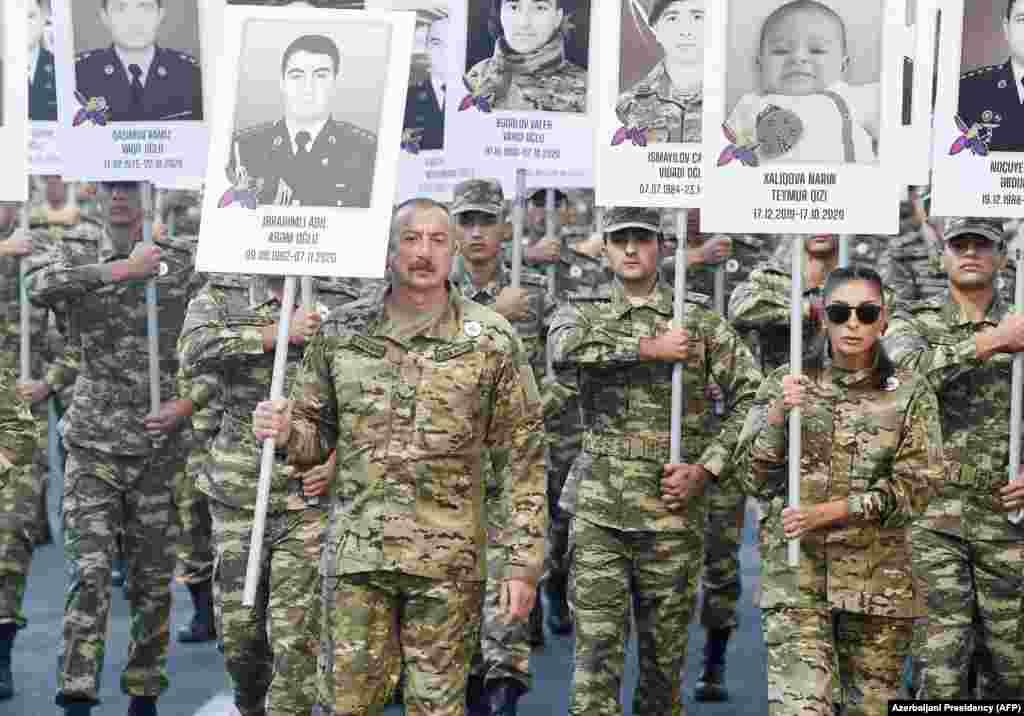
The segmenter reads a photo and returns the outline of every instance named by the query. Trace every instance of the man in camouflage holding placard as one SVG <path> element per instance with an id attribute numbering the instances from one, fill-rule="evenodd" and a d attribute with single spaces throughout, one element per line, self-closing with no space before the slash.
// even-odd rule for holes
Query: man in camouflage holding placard
<path id="1" fill-rule="evenodd" d="M 911 534 L 912 557 L 920 589 L 927 594 L 928 614 L 926 631 L 917 631 L 914 644 L 922 669 L 919 699 L 974 699 L 966 689 L 971 657 L 978 651 L 978 678 L 982 699 L 1024 699 L 1024 618 L 1020 599 L 1024 588 L 1024 526 L 1010 522 L 1008 513 L 1024 506 L 1024 479 L 1008 480 L 1008 440 L 1012 356 L 1024 350 L 1024 317 L 1012 313 L 995 286 L 997 273 L 1006 266 L 1006 245 L 1001 221 L 959 218 L 950 225 L 943 238 L 942 264 L 949 278 L 947 291 L 923 302 L 905 305 L 894 313 L 886 338 L 886 348 L 897 363 L 927 377 L 939 395 L 946 470 L 924 517 L 915 524 Z"/>
<path id="2" fill-rule="evenodd" d="M 597 296 L 572 296 L 554 317 L 548 344 L 557 366 L 576 371 L 584 422 L 583 449 L 574 469 L 582 472 L 572 530 L 572 587 L 576 633 L 575 675 L 569 712 L 575 716 L 622 713 L 619 702 L 631 603 L 638 631 L 640 680 L 635 693 L 633 712 L 639 714 L 679 714 L 682 710 L 680 675 L 684 668 L 688 625 L 694 606 L 703 557 L 706 502 L 703 489 L 708 481 L 730 479 L 731 456 L 745 413 L 761 378 L 750 352 L 724 319 L 698 303 L 688 304 L 682 329 L 673 329 L 673 289 L 659 280 L 660 218 L 657 209 L 608 208 L 604 216 L 605 249 L 616 280 Z M 669 465 L 671 376 L 674 362 L 684 362 L 683 465 Z M 721 386 L 729 417 L 721 424 L 713 417 L 709 385 Z"/>

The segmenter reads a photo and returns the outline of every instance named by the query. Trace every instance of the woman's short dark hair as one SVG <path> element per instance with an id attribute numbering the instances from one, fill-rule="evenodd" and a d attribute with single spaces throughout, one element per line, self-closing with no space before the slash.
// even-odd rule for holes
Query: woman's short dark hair
<path id="1" fill-rule="evenodd" d="M 509 0 L 491 0 L 490 11 L 487 20 L 487 29 L 492 38 L 496 40 L 503 37 L 504 33 L 501 23 L 500 17 L 502 4 Z M 567 15 L 571 14 L 576 8 L 577 0 L 552 0 Z"/>

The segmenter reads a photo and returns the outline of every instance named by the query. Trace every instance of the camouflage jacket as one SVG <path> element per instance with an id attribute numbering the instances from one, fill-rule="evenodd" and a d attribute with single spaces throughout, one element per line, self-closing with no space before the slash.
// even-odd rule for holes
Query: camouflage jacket
<path id="1" fill-rule="evenodd" d="M 0 256 L 0 352 L 13 355 L 16 366 L 20 359 L 20 317 L 21 313 L 20 298 L 20 259 L 16 257 Z M 53 357 L 49 354 L 46 338 L 47 311 L 37 306 L 30 306 L 31 341 L 30 346 L 31 368 L 31 377 L 36 380 L 41 379 L 45 363 Z M 33 245 L 43 249 L 45 245 L 35 240 Z"/>
<path id="2" fill-rule="evenodd" d="M 673 315 L 673 290 L 660 282 L 645 305 L 635 306 L 627 300 L 621 283 L 615 280 L 602 297 L 574 297 L 556 313 L 550 337 L 555 364 L 576 370 L 584 428 L 581 478 L 576 515 L 590 522 L 621 530 L 662 531 L 689 530 L 704 523 L 704 499 L 693 500 L 685 512 L 670 512 L 661 500 L 662 466 L 669 462 L 672 364 L 640 359 L 640 339 L 662 334 L 669 328 Z M 684 326 L 691 336 L 690 356 L 684 371 L 683 462 L 702 465 L 720 480 L 728 478 L 733 450 L 748 406 L 762 378 L 747 347 L 723 319 L 689 297 Z M 722 423 L 715 417 L 706 390 L 712 382 L 722 387 L 729 415 Z"/>
<path id="3" fill-rule="evenodd" d="M 926 382 L 915 379 L 912 371 L 902 369 L 881 388 L 877 366 L 856 373 L 842 370 L 826 362 L 821 372 L 813 376 L 801 414 L 801 457 L 800 506 L 806 507 L 844 498 L 860 502 L 864 518 L 802 535 L 799 572 L 789 569 L 781 515 L 787 504 L 788 464 L 788 424 L 776 426 L 766 422 L 771 404 L 782 395 L 782 379 L 789 371 L 788 365 L 773 372 L 763 383 L 747 420 L 737 453 L 737 475 L 746 491 L 761 503 L 762 608 L 777 606 L 822 607 L 893 617 L 924 616 L 923 594 L 915 593 L 910 565 L 908 524 L 923 513 L 942 470 L 937 398 Z"/>
<path id="4" fill-rule="evenodd" d="M 459 581 L 484 580 L 485 529 L 480 461 L 486 448 L 502 481 L 503 514 L 509 515 L 508 529 L 500 536 L 505 578 L 538 579 L 541 570 L 546 522 L 542 416 L 538 392 L 520 342 L 505 318 L 451 290 L 444 310 L 403 328 L 388 319 L 384 294 L 368 297 L 333 312 L 317 338 L 309 344 L 293 388 L 293 429 L 287 448 L 289 463 L 302 467 L 324 462 L 332 448 L 337 450 L 337 472 L 332 482 L 332 512 L 322 570 L 327 576 L 381 570 Z"/>
<path id="5" fill-rule="evenodd" d="M 687 267 L 687 290 L 708 296 L 714 297 L 715 275 L 720 266 L 725 275 L 723 300 L 727 303 L 730 294 L 736 286 L 747 280 L 753 270 L 771 259 L 775 248 L 775 242 L 768 237 L 749 235 L 729 235 L 733 248 L 733 255 L 721 265 L 701 265 Z M 661 271 L 664 281 L 674 287 L 675 273 L 675 252 L 661 260 Z M 700 251 L 705 241 L 714 237 L 708 236 L 702 241 L 689 242 L 688 251 Z"/>
<path id="6" fill-rule="evenodd" d="M 197 481 L 197 487 L 211 498 L 239 509 L 255 509 L 262 446 L 253 434 L 251 417 L 257 403 L 268 398 L 273 371 L 274 351 L 265 351 L 262 334 L 263 329 L 278 322 L 283 305 L 272 294 L 255 304 L 250 303 L 249 277 L 222 274 L 212 277 L 190 304 L 178 345 L 183 369 L 180 381 L 200 410 L 193 418 L 201 430 L 210 434 L 208 465 Z M 269 513 L 306 509 L 300 481 L 290 467 L 278 460 L 272 472 Z M 356 296 L 349 292 L 338 291 L 326 292 L 318 284 L 316 296 L 320 312 L 325 315 L 332 308 L 352 301 Z M 302 357 L 303 347 L 290 344 L 286 366 L 285 392 L 291 384 Z M 214 408 L 208 407 L 215 396 Z"/>
<path id="7" fill-rule="evenodd" d="M 77 228 L 64 234 L 63 240 L 55 240 L 45 232 L 33 236 L 46 244 L 47 250 L 33 260 L 28 277 L 30 298 L 35 302 L 67 315 L 80 349 L 80 363 L 64 436 L 69 442 L 113 454 L 144 455 L 151 453 L 155 441 L 146 434 L 142 421 L 149 412 L 149 374 L 145 280 L 105 284 L 102 275 L 103 264 L 128 257 L 116 254 L 102 227 L 84 220 Z M 188 237 L 155 242 L 163 251 L 160 274 L 156 279 L 158 307 L 161 401 L 171 400 L 176 394 L 177 355 L 174 349 L 183 321 L 187 304 L 202 280 L 194 270 L 195 240 Z"/>
<path id="8" fill-rule="evenodd" d="M 701 142 L 702 138 L 702 117 L 703 93 L 699 90 L 690 94 L 676 91 L 663 61 L 655 65 L 648 75 L 618 97 L 615 112 L 624 127 L 645 130 L 647 144 L 660 143 Z"/>
<path id="9" fill-rule="evenodd" d="M 886 348 L 897 363 L 927 378 L 939 396 L 946 472 L 937 482 L 937 493 L 920 525 L 968 540 L 1024 541 L 1024 528 L 1010 524 L 999 502 L 998 490 L 1008 482 L 1010 398 L 1012 355 L 998 353 L 983 363 L 976 358 L 976 335 L 998 324 L 1008 314 L 1008 306 L 998 296 L 980 323 L 965 320 L 949 292 L 926 301 L 907 305 L 894 312 L 885 340 Z"/>

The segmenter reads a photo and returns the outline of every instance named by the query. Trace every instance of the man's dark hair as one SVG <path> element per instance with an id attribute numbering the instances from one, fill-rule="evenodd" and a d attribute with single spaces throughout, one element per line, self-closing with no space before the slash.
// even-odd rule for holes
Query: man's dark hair
<path id="1" fill-rule="evenodd" d="M 509 0 L 492 0 L 487 21 L 487 29 L 492 38 L 497 39 L 504 37 L 504 31 L 501 25 L 500 17 L 502 4 Z M 549 0 L 557 4 L 558 8 L 562 9 L 566 16 L 570 15 L 576 8 L 577 0 Z"/>
<path id="2" fill-rule="evenodd" d="M 108 6 L 109 0 L 101 0 L 101 6 L 104 11 L 108 11 Z M 164 5 L 164 0 L 155 0 L 158 7 L 162 9 Z M 42 4 L 40 1 L 40 7 Z"/>
<path id="3" fill-rule="evenodd" d="M 803 10 L 810 10 L 817 11 L 835 20 L 840 25 L 842 48 L 845 55 L 847 51 L 847 32 L 845 22 L 836 11 L 824 4 L 815 0 L 793 0 L 778 8 L 769 15 L 762 24 L 758 52 L 763 49 L 766 33 L 768 28 L 792 12 Z"/>
<path id="4" fill-rule="evenodd" d="M 303 35 L 293 41 L 286 48 L 282 57 L 281 68 L 281 75 L 284 76 L 290 58 L 299 51 L 303 51 L 313 54 L 329 55 L 333 63 L 334 76 L 338 75 L 340 68 L 340 55 L 337 45 L 331 38 L 321 35 Z"/>
<path id="5" fill-rule="evenodd" d="M 1011 15 L 1014 7 L 1017 1 L 1018 0 L 1008 0 L 1006 9 L 1005 16 L 1007 23 L 1011 19 Z"/>

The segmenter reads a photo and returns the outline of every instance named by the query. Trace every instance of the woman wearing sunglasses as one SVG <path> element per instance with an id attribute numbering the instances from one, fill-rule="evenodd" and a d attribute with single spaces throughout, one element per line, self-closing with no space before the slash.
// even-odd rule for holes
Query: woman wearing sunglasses
<path id="1" fill-rule="evenodd" d="M 924 614 L 923 600 L 914 590 L 908 548 L 908 523 L 926 509 L 932 484 L 942 475 L 941 440 L 937 399 L 929 387 L 892 363 L 879 343 L 887 321 L 881 277 L 871 269 L 859 268 L 832 270 L 823 286 L 824 318 L 818 346 L 807 355 L 804 375 L 790 377 L 788 364 L 773 372 L 762 384 L 737 451 L 737 477 L 761 503 L 762 621 L 768 652 L 769 713 L 833 714 L 833 675 L 836 668 L 849 714 L 883 714 L 888 700 L 896 697 L 911 639 L 913 619 Z M 787 507 L 788 411 L 800 407 L 802 447 L 799 508 Z M 786 566 L 786 543 L 792 538 L 800 538 L 800 565 L 796 570 Z"/>

